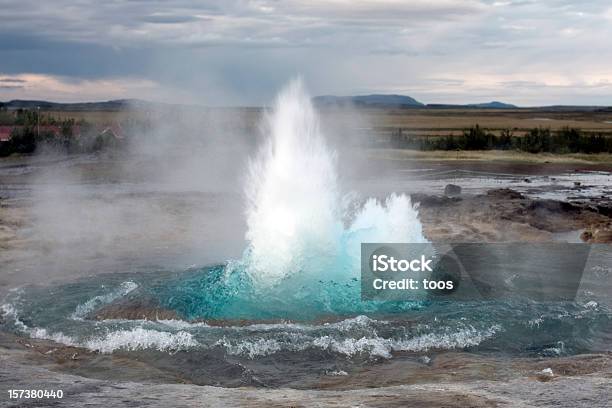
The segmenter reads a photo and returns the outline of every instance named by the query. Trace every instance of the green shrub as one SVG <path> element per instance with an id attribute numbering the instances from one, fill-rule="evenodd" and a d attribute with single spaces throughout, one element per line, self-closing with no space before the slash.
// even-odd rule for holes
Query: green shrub
<path id="1" fill-rule="evenodd" d="M 523 136 L 516 136 L 511 129 L 503 129 L 498 136 L 477 125 L 463 131 L 462 135 L 456 136 L 451 135 L 445 136 L 418 136 L 404 135 L 401 129 L 392 133 L 391 142 L 391 147 L 419 150 L 507 150 L 511 149 L 533 153 L 547 152 L 560 154 L 569 153 L 612 153 L 612 137 L 607 137 L 601 134 L 584 134 L 581 130 L 567 127 L 556 131 L 540 127 L 531 129 Z"/>

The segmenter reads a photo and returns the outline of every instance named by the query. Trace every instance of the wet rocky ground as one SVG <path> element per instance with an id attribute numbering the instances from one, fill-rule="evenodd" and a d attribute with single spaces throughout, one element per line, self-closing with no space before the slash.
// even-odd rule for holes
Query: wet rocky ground
<path id="1" fill-rule="evenodd" d="M 469 195 L 457 194 L 449 195 L 412 194 L 413 201 L 420 204 L 420 214 L 426 236 L 434 242 L 533 242 L 554 240 L 561 234 L 576 231 L 576 240 L 581 242 L 598 243 L 612 243 L 612 196 L 588 197 L 566 201 L 532 198 L 508 188 L 490 190 L 483 194 Z"/>

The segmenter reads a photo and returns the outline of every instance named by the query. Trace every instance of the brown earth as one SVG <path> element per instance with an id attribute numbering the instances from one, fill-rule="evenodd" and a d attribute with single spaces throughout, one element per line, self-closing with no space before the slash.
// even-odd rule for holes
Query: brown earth
<path id="1" fill-rule="evenodd" d="M 590 235 L 583 235 L 588 242 L 612 242 L 608 240 L 612 235 L 612 220 L 608 211 L 609 199 L 594 199 L 589 202 L 574 203 L 552 200 L 529 198 L 510 189 L 496 189 L 480 195 L 451 197 L 416 194 L 412 196 L 413 201 L 420 204 L 419 212 L 426 236 L 434 242 L 537 242 L 553 240 L 556 233 L 580 230 L 595 231 Z"/>

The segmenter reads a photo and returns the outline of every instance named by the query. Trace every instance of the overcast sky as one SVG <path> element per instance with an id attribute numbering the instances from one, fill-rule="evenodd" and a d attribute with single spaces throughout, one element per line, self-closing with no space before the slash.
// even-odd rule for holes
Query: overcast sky
<path id="1" fill-rule="evenodd" d="M 70 1 L 0 0 L 0 99 L 40 99 L 71 101 L 140 98 L 159 101 L 216 105 L 268 105 L 279 88 L 291 78 L 301 74 L 313 94 L 333 94 L 398 93 L 412 96 L 425 103 L 463 103 L 496 100 L 523 105 L 564 104 L 612 105 L 612 2 L 608 0 L 578 1 L 556 0 L 403 0 L 198 0 L 144 0 Z"/>

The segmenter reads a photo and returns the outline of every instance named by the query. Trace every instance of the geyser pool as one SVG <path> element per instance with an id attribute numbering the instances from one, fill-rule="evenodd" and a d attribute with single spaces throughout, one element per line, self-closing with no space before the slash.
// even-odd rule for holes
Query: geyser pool
<path id="1" fill-rule="evenodd" d="M 612 320 L 609 310 L 596 303 L 553 302 L 537 303 L 521 301 L 433 302 L 400 311 L 399 304 L 392 308 L 384 304 L 370 304 L 371 309 L 349 316 L 329 315 L 315 321 L 288 321 L 281 319 L 267 319 L 263 306 L 241 313 L 238 307 L 221 311 L 235 315 L 234 319 L 202 319 L 196 317 L 212 312 L 207 307 L 222 307 L 202 300 L 202 289 L 211 289 L 204 279 L 222 270 L 222 266 L 180 272 L 136 273 L 102 275 L 53 288 L 35 287 L 13 291 L 2 307 L 4 318 L 1 328 L 36 339 L 47 339 L 61 344 L 80 347 L 104 354 L 109 353 L 138 360 L 163 372 L 178 373 L 179 377 L 195 383 L 234 386 L 249 384 L 271 386 L 285 385 L 303 387 L 330 372 L 352 372 L 382 359 L 396 358 L 418 360 L 422 355 L 432 359 L 440 351 L 457 349 L 492 355 L 496 358 L 558 356 L 596 351 L 610 351 Z M 134 311 L 161 306 L 176 315 L 155 319 L 155 312 L 144 318 L 134 318 Z M 308 307 L 308 302 L 297 300 L 302 309 Z M 94 364 L 91 375 L 100 375 Z M 255 297 L 249 306 L 257 307 Z M 88 374 L 85 366 L 79 373 Z M 194 309 L 194 305 L 205 305 L 200 309 Z"/>

